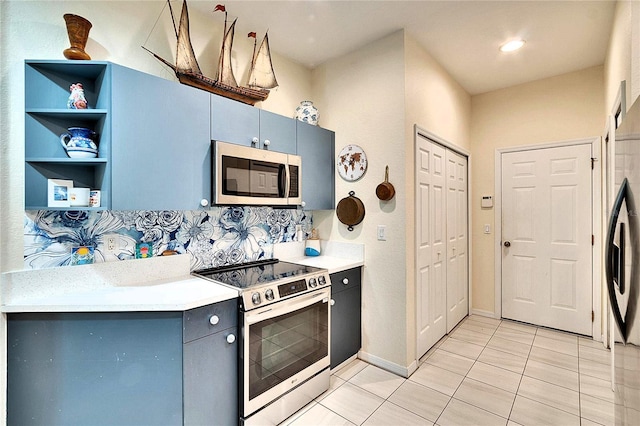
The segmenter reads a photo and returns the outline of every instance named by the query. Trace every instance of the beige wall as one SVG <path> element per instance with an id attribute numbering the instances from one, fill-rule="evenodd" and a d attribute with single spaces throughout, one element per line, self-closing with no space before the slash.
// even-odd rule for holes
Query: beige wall
<path id="1" fill-rule="evenodd" d="M 515 146 L 537 144 L 598 136 L 602 133 L 604 118 L 602 114 L 604 95 L 602 65 L 588 69 L 537 81 L 472 97 L 471 127 L 473 167 L 471 178 L 473 198 L 471 202 L 472 216 L 471 234 L 473 241 L 472 305 L 474 310 L 495 313 L 494 258 L 494 248 L 499 242 L 495 240 L 495 229 L 501 225 L 494 220 L 494 209 L 480 209 L 480 199 L 481 195 L 495 195 L 494 178 L 495 174 L 494 157 L 496 149 Z M 492 224 L 492 233 L 488 235 L 483 233 L 483 224 Z"/>
<path id="2" fill-rule="evenodd" d="M 405 110 L 404 99 L 404 32 L 396 32 L 355 52 L 330 61 L 313 71 L 314 102 L 320 110 L 320 125 L 336 131 L 336 154 L 349 143 L 361 146 L 367 155 L 368 168 L 364 176 L 356 182 L 346 182 L 336 174 L 336 203 L 351 191 L 362 200 L 366 210 L 364 221 L 350 233 L 337 219 L 334 211 L 314 212 L 314 224 L 318 227 L 321 239 L 331 239 L 365 244 L 365 263 L 362 292 L 363 302 L 363 351 L 373 356 L 403 367 L 407 361 L 406 324 L 406 309 L 405 232 L 406 194 L 403 189 L 406 176 L 405 165 L 406 159 L 404 125 Z M 375 188 L 384 178 L 384 169 L 387 164 L 390 169 L 390 181 L 397 187 L 396 196 L 392 201 L 384 203 L 376 199 Z M 385 225 L 387 229 L 387 241 L 376 241 L 376 225 Z"/>
<path id="3" fill-rule="evenodd" d="M 337 219 L 334 212 L 315 212 L 314 219 L 322 238 L 365 243 L 365 272 L 363 282 L 363 350 L 369 359 L 400 371 L 415 362 L 415 301 L 413 248 L 414 242 L 414 200 L 413 177 L 414 123 L 465 149 L 469 148 L 470 97 L 410 36 L 400 31 L 371 44 L 356 52 L 331 61 L 313 71 L 313 86 L 316 91 L 315 100 L 321 111 L 320 125 L 336 130 L 336 152 L 351 143 L 361 145 L 367 154 L 369 165 L 366 175 L 354 184 L 336 178 L 336 196 L 337 202 L 353 189 L 367 207 L 364 222 L 351 233 Z M 383 180 L 385 165 L 390 166 L 390 180 L 396 188 L 396 197 L 387 203 L 377 200 L 374 189 Z M 376 232 L 377 225 L 387 225 L 388 241 L 377 241 Z"/>
<path id="4" fill-rule="evenodd" d="M 631 98 L 631 32 L 631 5 L 629 1 L 619 1 L 616 6 L 613 29 L 611 35 L 607 54 L 604 67 L 605 89 L 605 96 L 602 113 L 603 119 L 612 112 L 619 90 L 621 81 L 626 81 L 626 92 L 627 106 L 632 105 Z"/>

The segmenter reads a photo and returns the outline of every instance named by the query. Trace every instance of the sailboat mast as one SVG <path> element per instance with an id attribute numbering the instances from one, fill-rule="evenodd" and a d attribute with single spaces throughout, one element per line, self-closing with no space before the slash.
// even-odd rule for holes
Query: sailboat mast
<path id="1" fill-rule="evenodd" d="M 251 75 L 251 70 L 253 70 L 255 65 L 255 59 L 257 43 L 257 37 L 256 32 L 250 32 L 247 36 L 254 39 L 254 44 L 253 48 L 252 57 L 250 68 L 250 73 Z M 251 82 L 249 80 L 248 84 L 251 86 Z"/>
<path id="2" fill-rule="evenodd" d="M 177 39 L 178 37 L 178 30 L 176 26 L 175 19 L 173 11 L 170 0 L 167 0 L 167 3 L 169 7 L 172 23 L 174 28 L 174 32 L 176 36 Z"/>
<path id="3" fill-rule="evenodd" d="M 214 7 L 214 12 L 221 11 L 225 14 L 223 31 L 222 36 L 222 44 L 220 52 L 218 64 L 218 68 L 216 72 L 216 80 L 221 80 L 221 71 L 224 66 L 224 54 L 225 46 L 227 31 L 227 13 L 225 5 L 221 4 L 217 4 L 215 8 Z"/>

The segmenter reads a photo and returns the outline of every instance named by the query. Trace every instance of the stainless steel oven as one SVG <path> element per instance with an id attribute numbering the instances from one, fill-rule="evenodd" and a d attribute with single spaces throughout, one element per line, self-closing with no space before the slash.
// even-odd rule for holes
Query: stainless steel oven
<path id="1" fill-rule="evenodd" d="M 329 388 L 330 346 L 330 280 L 328 272 L 323 269 L 274 260 L 270 261 L 197 272 L 195 274 L 238 289 L 240 294 L 239 371 L 239 407 L 241 423 L 248 425 L 277 424 L 310 402 Z"/>

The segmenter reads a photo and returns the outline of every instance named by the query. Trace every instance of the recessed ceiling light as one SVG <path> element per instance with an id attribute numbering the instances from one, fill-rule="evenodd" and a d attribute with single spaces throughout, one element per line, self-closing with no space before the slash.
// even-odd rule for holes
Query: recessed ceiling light
<path id="1" fill-rule="evenodd" d="M 512 40 L 510 41 L 505 43 L 501 46 L 500 47 L 500 51 L 505 52 L 510 52 L 515 51 L 519 49 L 524 46 L 525 42 L 524 40 Z"/>

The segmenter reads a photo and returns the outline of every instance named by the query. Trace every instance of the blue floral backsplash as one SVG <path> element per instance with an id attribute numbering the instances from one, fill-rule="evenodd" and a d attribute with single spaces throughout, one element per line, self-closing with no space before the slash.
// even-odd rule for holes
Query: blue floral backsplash
<path id="1" fill-rule="evenodd" d="M 207 210 L 187 211 L 44 211 L 26 211 L 24 227 L 24 265 L 26 269 L 37 269 L 69 265 L 71 261 L 71 251 L 74 247 L 85 246 L 94 247 L 94 262 L 102 262 L 131 259 L 135 258 L 137 243 L 148 243 L 152 245 L 153 257 L 167 250 L 190 254 L 191 270 L 269 258 L 273 258 L 273 244 L 293 241 L 296 235 L 296 228 L 299 224 L 304 240 L 310 235 L 312 224 L 311 212 L 296 209 L 276 209 L 269 207 L 246 207 L 215 207 Z M 107 240 L 115 236 L 116 248 L 108 251 Z"/>

